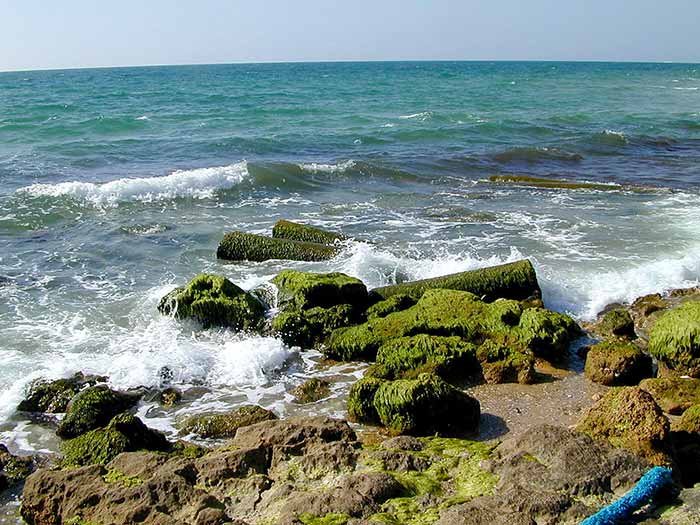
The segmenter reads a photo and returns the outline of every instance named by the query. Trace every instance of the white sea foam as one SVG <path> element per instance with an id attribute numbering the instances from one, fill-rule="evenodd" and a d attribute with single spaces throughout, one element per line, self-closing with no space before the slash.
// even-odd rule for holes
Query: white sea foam
<path id="1" fill-rule="evenodd" d="M 410 120 L 415 119 L 421 121 L 425 121 L 431 119 L 433 115 L 431 111 L 424 111 L 426 112 L 421 112 L 413 114 L 399 116 L 400 119 L 406 120 Z"/>
<path id="2" fill-rule="evenodd" d="M 111 207 L 123 202 L 154 202 L 179 198 L 205 199 L 210 198 L 218 191 L 234 187 L 248 178 L 247 162 L 243 161 L 228 166 L 201 168 L 189 170 L 179 170 L 165 176 L 144 178 L 124 178 L 100 184 L 76 181 L 53 184 L 36 184 L 18 189 L 17 194 L 39 197 L 68 197 L 90 206 L 101 207 Z"/>
<path id="3" fill-rule="evenodd" d="M 315 173 L 342 173 L 355 166 L 355 162 L 351 159 L 346 161 L 334 164 L 314 163 L 307 163 L 298 165 L 304 170 Z"/>

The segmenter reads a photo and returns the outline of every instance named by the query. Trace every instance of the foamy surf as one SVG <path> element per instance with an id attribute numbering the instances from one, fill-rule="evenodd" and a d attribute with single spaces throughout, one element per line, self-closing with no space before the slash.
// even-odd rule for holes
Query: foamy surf
<path id="1" fill-rule="evenodd" d="M 343 162 L 332 164 L 334 163 L 307 163 L 299 164 L 299 167 L 304 170 L 314 173 L 342 173 L 355 166 L 355 162 L 352 160 L 348 160 Z"/>
<path id="2" fill-rule="evenodd" d="M 243 161 L 232 165 L 217 167 L 200 168 L 189 170 L 179 170 L 165 176 L 140 178 L 124 178 L 100 184 L 95 183 L 74 181 L 54 184 L 36 184 L 18 189 L 17 194 L 33 197 L 66 197 L 89 206 L 100 207 L 114 207 L 121 203 L 136 202 L 150 203 L 178 198 L 207 199 L 215 195 L 217 191 L 229 189 L 239 184 L 248 178 L 247 162 Z"/>

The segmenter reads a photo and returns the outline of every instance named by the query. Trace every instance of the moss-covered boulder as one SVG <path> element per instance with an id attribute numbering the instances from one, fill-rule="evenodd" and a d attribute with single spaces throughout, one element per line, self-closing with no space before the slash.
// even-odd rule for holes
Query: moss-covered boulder
<path id="1" fill-rule="evenodd" d="M 173 407 L 181 402 L 182 398 L 182 393 L 177 389 L 173 387 L 167 387 L 160 391 L 157 396 L 157 399 L 160 405 L 164 407 Z"/>
<path id="2" fill-rule="evenodd" d="M 417 299 L 409 295 L 403 294 L 397 294 L 376 303 L 367 309 L 367 319 L 378 318 L 382 318 L 392 313 L 405 310 L 416 304 Z"/>
<path id="3" fill-rule="evenodd" d="M 485 300 L 492 301 L 498 298 L 504 298 L 522 300 L 541 293 L 534 268 L 529 260 L 522 260 L 517 262 L 438 277 L 372 289 L 371 296 L 374 302 L 387 299 L 395 295 L 408 295 L 418 300 L 427 290 L 438 289 L 450 289 L 470 292 Z"/>
<path id="4" fill-rule="evenodd" d="M 286 270 L 277 275 L 271 282 L 278 288 L 278 303 L 281 311 L 272 321 L 272 329 L 279 334 L 287 344 L 307 348 L 316 346 L 323 341 L 336 329 L 356 324 L 363 321 L 368 298 L 366 286 L 360 280 L 341 273 L 331 273 L 323 274 Z"/>
<path id="5" fill-rule="evenodd" d="M 0 492 L 14 486 L 19 484 L 30 475 L 34 468 L 34 460 L 30 457 L 16 456 L 10 453 L 5 445 L 0 444 Z"/>
<path id="6" fill-rule="evenodd" d="M 220 243 L 217 250 L 217 258 L 234 261 L 247 261 L 260 262 L 270 260 L 322 261 L 331 259 L 339 253 L 340 247 L 315 243 L 266 237 L 237 231 L 226 234 Z"/>
<path id="7" fill-rule="evenodd" d="M 57 428 L 57 435 L 64 439 L 73 438 L 92 430 L 106 425 L 117 415 L 135 406 L 139 399 L 140 395 L 115 391 L 104 385 L 100 385 L 84 390 L 74 397 L 68 405 L 66 414 Z"/>
<path id="8" fill-rule="evenodd" d="M 665 412 L 675 415 L 680 415 L 691 406 L 695 404 L 700 404 L 700 379 L 675 377 L 669 376 L 643 380 L 640 384 L 640 388 L 651 394 L 655 401 Z"/>
<path id="9" fill-rule="evenodd" d="M 627 342 L 613 340 L 602 342 L 591 347 L 586 356 L 585 374 L 591 381 L 608 386 L 630 386 L 637 385 L 640 381 L 653 375 L 653 371 L 651 358 L 645 354 L 636 346 Z"/>
<path id="10" fill-rule="evenodd" d="M 682 304 L 676 308 L 663 314 L 658 320 L 651 331 L 649 341 L 649 352 L 672 371 L 679 375 L 688 375 L 692 377 L 700 378 L 700 301 L 690 301 Z"/>
<path id="11" fill-rule="evenodd" d="M 481 370 L 481 374 L 485 382 L 491 384 L 511 383 L 530 384 L 534 383 L 536 379 L 535 366 L 535 359 L 532 353 L 524 348 L 519 341 L 505 338 L 486 339 L 479 347 L 476 354 Z"/>
<path id="12" fill-rule="evenodd" d="M 226 413 L 217 413 L 203 414 L 190 417 L 183 424 L 181 428 L 181 434 L 194 434 L 202 438 L 212 438 L 217 439 L 234 437 L 239 428 L 255 424 L 264 421 L 274 420 L 278 419 L 274 413 L 261 407 L 254 405 L 246 405 Z"/>
<path id="13" fill-rule="evenodd" d="M 334 331 L 322 350 L 328 357 L 341 360 L 374 360 L 380 347 L 394 339 L 422 334 L 460 337 L 465 341 L 479 346 L 486 341 L 492 341 L 498 344 L 510 346 L 512 351 L 550 358 L 565 356 L 569 344 L 579 333 L 579 329 L 575 322 L 567 316 L 541 308 L 524 309 L 517 300 L 499 300 L 492 303 L 483 302 L 469 292 L 443 289 L 427 290 L 415 305 L 407 309 L 369 320 L 364 324 Z M 490 350 L 484 354 L 493 354 Z"/>
<path id="14" fill-rule="evenodd" d="M 331 245 L 337 242 L 347 240 L 347 237 L 341 234 L 332 232 L 315 227 L 286 220 L 280 220 L 273 225 L 272 234 L 273 238 L 315 243 L 327 245 Z"/>
<path id="15" fill-rule="evenodd" d="M 634 321 L 628 310 L 624 308 L 614 308 L 602 314 L 595 327 L 596 332 L 605 337 L 617 337 L 633 339 L 636 337 Z"/>
<path id="16" fill-rule="evenodd" d="M 352 388 L 348 405 L 349 414 L 354 420 L 366 423 L 380 423 L 393 433 L 419 435 L 448 434 L 473 432 L 478 429 L 480 414 L 480 407 L 477 400 L 465 393 L 453 387 L 434 374 L 421 374 L 418 378 L 390 381 L 373 378 L 362 379 Z"/>
<path id="17" fill-rule="evenodd" d="M 114 417 L 106 427 L 96 429 L 62 443 L 61 448 L 64 466 L 81 466 L 95 464 L 105 465 L 122 453 L 140 450 L 167 451 L 172 447 L 163 433 L 148 428 L 141 420 L 131 414 L 123 413 Z"/>
<path id="18" fill-rule="evenodd" d="M 577 426 L 577 430 L 587 434 L 596 439 L 605 439 L 615 447 L 627 449 L 643 457 L 652 464 L 665 465 L 669 463 L 667 438 L 669 434 L 669 422 L 650 394 L 637 387 L 619 387 L 611 390 L 586 412 Z"/>
<path id="19" fill-rule="evenodd" d="M 683 414 L 677 426 L 677 430 L 685 432 L 700 434 L 700 404 L 695 404 L 688 408 Z"/>
<path id="20" fill-rule="evenodd" d="M 57 413 L 65 412 L 70 400 L 83 389 L 107 381 L 106 377 L 90 375 L 86 375 L 81 372 L 78 372 L 71 377 L 51 381 L 40 379 L 33 381 L 29 386 L 25 397 L 19 404 L 16 410 L 30 412 Z"/>
<path id="21" fill-rule="evenodd" d="M 325 380 L 317 378 L 311 378 L 300 385 L 293 390 L 294 400 L 296 403 L 303 404 L 312 403 L 328 397 L 330 394 L 330 383 Z"/>
<path id="22" fill-rule="evenodd" d="M 200 274 L 190 281 L 187 286 L 176 289 L 162 298 L 158 306 L 159 311 L 165 315 L 172 315 L 180 319 L 194 319 L 205 327 L 216 326 L 230 327 L 236 330 L 257 330 L 261 328 L 264 322 L 264 307 L 258 300 L 237 286 L 225 277 L 216 275 Z"/>

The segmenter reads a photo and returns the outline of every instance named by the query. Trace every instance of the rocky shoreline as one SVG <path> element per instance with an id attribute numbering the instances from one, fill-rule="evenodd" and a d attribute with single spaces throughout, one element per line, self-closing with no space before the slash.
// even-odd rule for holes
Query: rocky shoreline
<path id="1" fill-rule="evenodd" d="M 667 525 L 700 523 L 700 439 L 700 289 L 678 290 L 607 307 L 595 322 L 580 327 L 570 316 L 544 308 L 534 267 L 526 260 L 491 268 L 370 290 L 358 279 L 339 273 L 280 272 L 269 285 L 246 292 L 223 276 L 203 274 L 165 296 L 158 307 L 162 314 L 198 322 L 203 328 L 219 327 L 280 337 L 286 344 L 321 351 L 329 361 L 370 362 L 364 376 L 351 387 L 346 405 L 349 423 L 324 417 L 282 418 L 258 406 L 245 406 L 228 413 L 194 415 L 182 424 L 182 436 L 193 435 L 218 447 L 170 440 L 135 417 L 134 409 L 145 394 L 167 406 L 179 403 L 179 390 L 117 392 L 106 385 L 107 378 L 78 374 L 65 380 L 34 382 L 16 410 L 30 418 L 56 419 L 56 434 L 62 439 L 60 455 L 52 458 L 19 458 L 0 448 L 0 489 L 23 487 L 21 516 L 29 525 L 106 525 L 123 523 L 280 525 L 409 524 L 575 524 L 623 494 L 653 465 L 672 466 L 676 485 L 661 500 L 640 510 L 630 522 Z M 225 236 L 216 255 L 227 260 L 278 258 L 314 261 L 335 256 L 344 236 L 281 220 L 268 238 L 233 231 Z M 295 403 L 314 403 L 328 395 L 330 384 L 314 378 L 295 391 Z"/>

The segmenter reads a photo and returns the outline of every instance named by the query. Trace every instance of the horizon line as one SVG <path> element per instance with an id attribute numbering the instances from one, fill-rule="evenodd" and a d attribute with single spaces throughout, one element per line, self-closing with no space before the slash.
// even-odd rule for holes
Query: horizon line
<path id="1" fill-rule="evenodd" d="M 173 67 L 204 66 L 246 65 L 320 64 L 345 63 L 349 64 L 378 63 L 407 63 L 454 62 L 470 63 L 485 62 L 521 62 L 544 63 L 590 63 L 613 64 L 664 64 L 687 65 L 700 65 L 700 62 L 680 60 L 617 60 L 591 59 L 574 59 L 570 60 L 564 59 L 370 59 L 362 60 L 338 59 L 336 60 L 273 60 L 251 61 L 207 62 L 175 63 L 164 63 L 129 65 L 70 66 L 66 67 L 43 67 L 31 69 L 0 69 L 0 73 L 22 73 L 64 71 L 98 70 L 105 69 L 123 69 Z"/>

